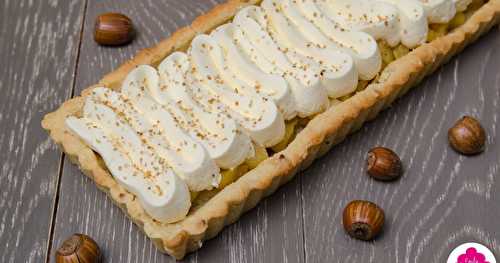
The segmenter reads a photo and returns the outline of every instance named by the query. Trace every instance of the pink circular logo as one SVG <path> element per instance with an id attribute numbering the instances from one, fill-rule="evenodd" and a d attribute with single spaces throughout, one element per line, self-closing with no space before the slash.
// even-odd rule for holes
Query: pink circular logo
<path id="1" fill-rule="evenodd" d="M 465 254 L 461 254 L 458 258 L 457 263 L 492 263 L 488 261 L 487 262 L 484 255 L 476 250 L 475 248 L 471 247 L 467 249 Z"/>
<path id="2" fill-rule="evenodd" d="M 488 248 L 481 244 L 477 243 L 466 243 L 459 246 L 452 251 L 449 255 L 447 263 L 496 263 L 496 260 L 493 254 Z"/>

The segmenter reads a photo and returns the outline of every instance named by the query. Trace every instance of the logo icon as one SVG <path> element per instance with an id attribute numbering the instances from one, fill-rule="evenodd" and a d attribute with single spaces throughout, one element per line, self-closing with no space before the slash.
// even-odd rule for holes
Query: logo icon
<path id="1" fill-rule="evenodd" d="M 497 263 L 497 262 L 492 252 L 485 246 L 481 244 L 477 243 L 469 242 L 471 243 L 465 243 L 455 248 L 450 254 L 448 258 L 447 263 Z"/>

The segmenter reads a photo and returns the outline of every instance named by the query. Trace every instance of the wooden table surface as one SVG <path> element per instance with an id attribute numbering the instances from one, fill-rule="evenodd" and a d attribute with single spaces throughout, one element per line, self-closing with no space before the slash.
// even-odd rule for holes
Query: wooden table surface
<path id="1" fill-rule="evenodd" d="M 205 242 L 202 249 L 186 257 L 185 262 L 444 262 L 452 249 L 463 242 L 476 241 L 484 244 L 500 257 L 500 31 L 495 28 L 379 116 L 330 152 L 211 241 Z M 102 248 L 106 262 L 174 262 L 171 258 L 159 253 L 152 244 L 94 184 L 63 156 L 39 125 L 44 114 L 57 108 L 60 104 L 127 60 L 140 49 L 154 44 L 222 0 L 147 0 L 141 1 L 109 0 L 105 1 L 89 0 L 1 0 L 0 8 L 0 107 L 0 262 L 53 262 L 55 250 L 71 233 L 80 232 L 92 236 Z M 354 199 L 373 200 L 385 209 L 387 217 L 384 233 L 373 242 L 360 242 L 346 236 L 341 225 L 341 212 L 346 203 Z M 131 45 L 116 48 L 99 47 L 93 40 L 93 22 L 98 13 L 118 10 L 134 19 L 139 35 Z M 447 129 L 465 113 L 479 118 L 489 134 L 486 151 L 479 156 L 467 157 L 456 154 L 447 144 Z M 401 179 L 392 183 L 380 183 L 365 176 L 364 161 L 367 150 L 377 144 L 393 148 L 403 160 L 406 171 Z"/>

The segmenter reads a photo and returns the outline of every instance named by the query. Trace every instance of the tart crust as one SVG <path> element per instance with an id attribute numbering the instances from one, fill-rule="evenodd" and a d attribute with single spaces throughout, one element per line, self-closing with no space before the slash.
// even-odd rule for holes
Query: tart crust
<path id="1" fill-rule="evenodd" d="M 126 62 L 116 70 L 106 75 L 96 84 L 83 91 L 81 96 L 66 101 L 57 110 L 46 115 L 42 122 L 43 128 L 48 131 L 51 137 L 80 169 L 123 210 L 126 215 L 152 240 L 159 250 L 179 259 L 183 258 L 185 254 L 201 247 L 202 241 L 212 238 L 225 226 L 234 222 L 246 211 L 256 206 L 261 199 L 272 193 L 281 185 L 287 182 L 299 171 L 309 166 L 313 160 L 324 154 L 334 145 L 340 142 L 349 134 L 359 129 L 365 121 L 371 120 L 383 109 L 387 107 L 397 98 L 405 94 L 409 89 L 491 28 L 500 22 L 500 0 L 490 0 L 479 9 L 462 25 L 446 35 L 419 47 L 408 54 L 394 61 L 385 68 L 377 81 L 345 101 L 314 117 L 289 145 L 286 149 L 272 156 L 219 192 L 206 202 L 189 213 L 185 220 L 172 224 L 162 224 L 148 216 L 133 195 L 127 191 L 115 181 L 98 155 L 67 129 L 64 118 L 71 115 L 81 115 L 85 97 L 91 89 L 97 86 L 104 86 L 117 90 L 128 72 L 138 65 L 147 64 L 156 66 L 173 51 L 186 49 L 196 34 L 208 32 L 231 19 L 239 9 L 247 5 L 258 4 L 261 0 L 231 0 L 217 6 L 207 13 L 199 17 L 189 26 L 180 29 L 170 37 L 160 42 L 156 46 L 142 50 L 132 59 Z"/>

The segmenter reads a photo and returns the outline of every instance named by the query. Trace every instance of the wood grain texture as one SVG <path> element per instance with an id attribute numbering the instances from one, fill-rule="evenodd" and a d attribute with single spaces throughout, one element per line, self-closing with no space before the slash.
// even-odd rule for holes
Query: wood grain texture
<path id="1" fill-rule="evenodd" d="M 46 256 L 54 202 L 56 194 L 60 163 L 62 155 L 40 127 L 41 118 L 47 112 L 53 110 L 70 97 L 73 80 L 73 72 L 77 55 L 83 11 L 83 3 L 77 0 L 69 1 L 49 1 L 3 0 L 0 4 L 0 55 L 2 62 L 0 69 L 0 155 L 0 187 L 2 191 L 0 199 L 0 262 L 43 262 Z"/>
<path id="2" fill-rule="evenodd" d="M 194 0 L 182 1 L 173 0 L 157 1 L 96 1 L 88 0 L 80 58 L 78 66 L 75 95 L 88 86 L 97 82 L 104 74 L 113 70 L 136 53 L 139 49 L 151 46 L 158 41 L 168 36 L 178 28 L 188 24 L 197 16 L 223 0 L 215 1 L 198 1 Z M 287 187 L 279 191 L 233 225 L 229 227 L 213 240 L 206 242 L 203 249 L 186 257 L 185 262 L 303 262 L 303 240 L 302 209 L 300 200 L 300 185 L 298 179 Z M 99 189 L 74 166 L 68 162 L 63 169 L 53 243 L 53 247 L 58 247 L 62 241 L 74 232 L 86 233 L 93 237 L 100 245 L 104 252 L 105 262 L 168 262 L 174 260 L 158 252 L 146 237 Z M 116 48 L 100 47 L 93 40 L 93 22 L 98 13 L 117 11 L 128 15 L 134 22 L 139 33 L 137 39 L 130 45 Z"/>
<path id="3" fill-rule="evenodd" d="M 499 229 L 500 207 L 500 149 L 498 139 L 500 135 L 500 54 L 497 49 L 500 44 L 500 34 L 497 29 L 493 31 L 468 48 L 378 117 L 310 167 L 303 176 L 303 197 L 305 236 L 306 262 L 323 262 L 326 257 L 332 262 L 445 262 L 452 249 L 462 243 L 473 241 L 482 243 L 494 250 L 495 255 L 500 257 L 500 233 Z M 342 212 L 345 205 L 353 199 L 365 199 L 375 202 L 385 209 L 387 217 L 384 233 L 373 242 L 362 242 L 349 238 L 344 232 L 341 222 Z M 481 121 L 488 133 L 488 145 L 485 153 L 472 157 L 461 156 L 450 148 L 447 141 L 447 131 L 459 117 L 466 114 L 474 116 Z M 366 152 L 371 148 L 379 145 L 389 147 L 395 150 L 403 160 L 406 171 L 401 179 L 393 183 L 377 182 L 365 175 Z"/>
<path id="4" fill-rule="evenodd" d="M 491 33 L 469 48 L 381 115 L 313 165 L 212 240 L 205 243 L 203 248 L 186 258 L 185 262 L 443 262 L 452 248 L 465 241 L 477 241 L 490 247 L 500 257 L 500 233 L 498 221 L 500 217 L 500 186 L 498 175 L 500 168 L 499 126 L 500 104 L 500 55 L 496 49 L 500 44 L 500 33 L 495 28 Z M 97 240 L 104 252 L 105 262 L 170 262 L 174 260 L 156 251 L 151 243 L 96 186 L 68 161 L 64 162 L 56 210 L 52 207 L 56 199 L 60 154 L 39 127 L 40 118 L 70 96 L 73 80 L 76 94 L 128 59 L 140 49 L 154 44 L 222 0 L 210 1 L 183 0 L 111 1 L 7 1 L 0 2 L 0 54 L 10 66 L 0 67 L 0 90 L 4 96 L 0 97 L 0 158 L 1 162 L 0 185 L 4 190 L 0 199 L 0 262 L 42 262 L 46 256 L 52 211 L 56 211 L 52 245 L 55 249 L 73 232 L 87 233 Z M 384 233 L 374 242 L 360 242 L 345 236 L 340 221 L 340 216 L 346 203 L 354 199 L 373 200 L 384 208 L 388 218 Z M 134 19 L 139 35 L 132 45 L 116 48 L 99 47 L 93 42 L 92 35 L 94 19 L 100 12 L 121 11 Z M 481 120 L 489 135 L 487 152 L 475 157 L 462 157 L 450 149 L 446 140 L 447 129 L 463 114 L 471 114 Z M 364 175 L 365 152 L 374 145 L 389 146 L 401 155 L 407 169 L 403 178 L 393 183 L 376 182 Z M 76 63 L 85 4 L 86 8 L 80 56 Z M 52 262 L 54 249 L 49 254 Z"/>

